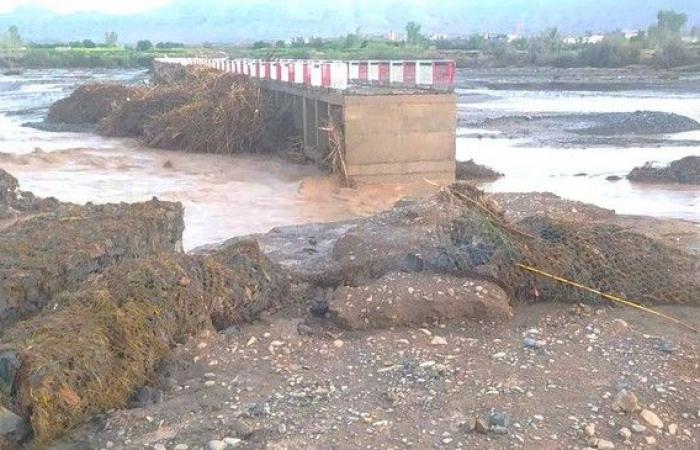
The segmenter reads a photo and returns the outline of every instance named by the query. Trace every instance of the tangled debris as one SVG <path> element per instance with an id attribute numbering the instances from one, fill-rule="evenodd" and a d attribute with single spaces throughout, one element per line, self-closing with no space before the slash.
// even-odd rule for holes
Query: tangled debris
<path id="1" fill-rule="evenodd" d="M 97 131 L 103 135 L 121 137 L 139 137 L 148 146 L 192 152 L 225 154 L 250 153 L 286 150 L 295 131 L 290 129 L 288 117 L 291 108 L 283 106 L 274 106 L 273 99 L 245 76 L 223 72 L 210 68 L 188 67 L 179 69 L 173 76 L 165 77 L 149 88 L 99 84 L 84 85 L 67 98 L 56 102 L 51 108 L 46 124 L 37 126 L 53 128 L 67 124 L 97 123 Z"/>
<path id="2" fill-rule="evenodd" d="M 144 141 L 148 146 L 176 149 L 192 152 L 227 154 L 259 152 L 263 150 L 262 141 L 265 130 L 265 98 L 261 89 L 253 82 L 243 76 L 226 73 L 214 73 L 207 71 L 201 73 L 200 77 L 181 86 L 180 89 L 190 92 L 194 86 L 195 92 L 191 101 L 152 117 L 144 126 Z"/>
<path id="3" fill-rule="evenodd" d="M 0 196 L 9 202 L 13 211 L 19 208 L 30 212 L 0 231 L 0 324 L 5 325 L 42 309 L 62 290 L 76 285 L 90 276 L 123 259 L 144 257 L 163 252 L 181 252 L 181 238 L 184 227 L 182 206 L 178 203 L 162 202 L 155 199 L 145 203 L 94 205 L 81 206 L 34 199 L 30 194 L 24 193 L 18 199 L 16 183 L 13 190 L 0 189 Z M 6 172 L 1 172 L 0 176 L 12 181 Z"/>
<path id="4" fill-rule="evenodd" d="M 596 289 L 648 304 L 674 304 L 697 305 L 700 297 L 700 267 L 697 257 L 640 234 L 611 224 L 580 222 L 536 216 L 511 223 L 506 220 L 498 207 L 479 191 L 467 185 L 455 185 L 430 199 L 423 201 L 402 201 L 392 210 L 363 221 L 349 229 L 336 240 L 321 272 L 310 272 L 309 279 L 321 286 L 362 286 L 395 271 L 437 273 L 490 281 L 501 287 L 511 298 L 528 301 L 538 299 L 573 301 L 601 301 L 592 294 L 573 290 L 554 281 L 539 279 L 517 267 L 519 263 L 538 268 Z"/>
<path id="5" fill-rule="evenodd" d="M 184 105 L 192 99 L 192 92 L 180 86 L 173 86 L 161 85 L 145 89 L 134 90 L 128 101 L 124 102 L 98 123 L 97 132 L 103 135 L 117 137 L 138 137 L 143 135 L 145 126 L 153 117 Z"/>
<path id="6" fill-rule="evenodd" d="M 262 311 L 278 305 L 285 299 L 288 283 L 286 276 L 261 253 L 256 241 L 240 241 L 210 256 L 162 255 L 128 262 L 112 267 L 98 278 L 76 291 L 62 295 L 61 306 L 57 312 L 46 312 L 7 331 L 0 343 L 0 363 L 11 368 L 0 395 L 3 403 L 28 421 L 38 442 L 47 442 L 95 415 L 113 408 L 125 407 L 136 389 L 148 382 L 159 364 L 175 344 L 198 330 L 212 326 L 218 330 L 249 320 Z"/>
<path id="7" fill-rule="evenodd" d="M 494 180 L 503 176 L 504 175 L 486 166 L 475 163 L 473 159 L 466 161 L 457 161 L 456 166 L 456 180 Z"/>
<path id="8" fill-rule="evenodd" d="M 95 124 L 106 117 L 121 105 L 129 100 L 130 96 L 134 95 L 139 89 L 116 84 L 93 83 L 81 86 L 74 91 L 69 97 L 59 100 L 50 107 L 47 117 L 47 122 L 56 123 L 81 124 Z"/>
<path id="9" fill-rule="evenodd" d="M 688 156 L 672 162 L 666 166 L 662 167 L 655 166 L 653 163 L 649 162 L 640 167 L 636 167 L 628 174 L 627 178 L 631 181 L 636 182 L 659 183 L 675 183 L 700 185 L 700 156 Z"/>

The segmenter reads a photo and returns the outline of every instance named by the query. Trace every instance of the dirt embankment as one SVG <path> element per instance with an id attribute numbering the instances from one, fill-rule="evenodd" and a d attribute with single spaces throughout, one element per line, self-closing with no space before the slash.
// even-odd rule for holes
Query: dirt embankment
<path id="1" fill-rule="evenodd" d="M 661 167 L 657 166 L 650 162 L 640 167 L 635 168 L 628 174 L 627 178 L 633 182 L 648 183 L 674 183 L 700 185 L 700 156 L 689 156 L 678 160 L 674 161 L 666 166 Z"/>
<path id="2" fill-rule="evenodd" d="M 13 217 L 0 228 L 0 324 L 4 325 L 43 309 L 63 290 L 76 286 L 93 274 L 97 273 L 118 262 L 165 252 L 181 252 L 181 238 L 184 227 L 182 206 L 178 204 L 154 200 L 142 203 L 77 206 L 50 200 L 36 199 L 29 193 L 19 191 L 15 180 L 4 171 L 0 171 L 0 176 L 12 182 L 0 190 L 0 206 Z"/>

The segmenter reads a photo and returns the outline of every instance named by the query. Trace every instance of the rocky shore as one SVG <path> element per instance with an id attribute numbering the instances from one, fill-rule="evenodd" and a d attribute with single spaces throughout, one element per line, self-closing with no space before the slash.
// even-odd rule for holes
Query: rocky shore
<path id="1" fill-rule="evenodd" d="M 627 177 L 631 182 L 650 183 L 674 183 L 694 185 L 700 185 L 700 156 L 690 156 L 674 161 L 664 167 L 659 167 L 650 162 L 640 167 L 634 168 Z"/>

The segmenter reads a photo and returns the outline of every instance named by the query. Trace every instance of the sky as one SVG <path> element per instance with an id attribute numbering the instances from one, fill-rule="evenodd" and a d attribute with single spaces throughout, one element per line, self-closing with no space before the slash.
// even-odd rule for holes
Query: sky
<path id="1" fill-rule="evenodd" d="M 170 2 L 172 0 L 67 0 L 0 0 L 0 13 L 11 11 L 19 6 L 31 4 L 37 5 L 41 5 L 61 14 L 65 14 L 80 11 L 99 11 L 114 14 L 128 14 L 142 12 L 162 6 Z"/>

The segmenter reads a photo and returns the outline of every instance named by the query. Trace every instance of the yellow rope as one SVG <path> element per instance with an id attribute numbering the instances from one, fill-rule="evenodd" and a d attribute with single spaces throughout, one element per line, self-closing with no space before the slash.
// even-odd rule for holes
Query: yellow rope
<path id="1" fill-rule="evenodd" d="M 613 295 L 604 293 L 600 291 L 569 280 L 546 272 L 533 267 L 518 263 L 517 266 L 522 269 L 560 282 L 598 295 L 608 300 L 641 310 L 651 314 L 665 319 L 682 326 L 696 333 L 700 332 L 697 328 L 676 318 L 654 310 L 644 306 Z"/>

